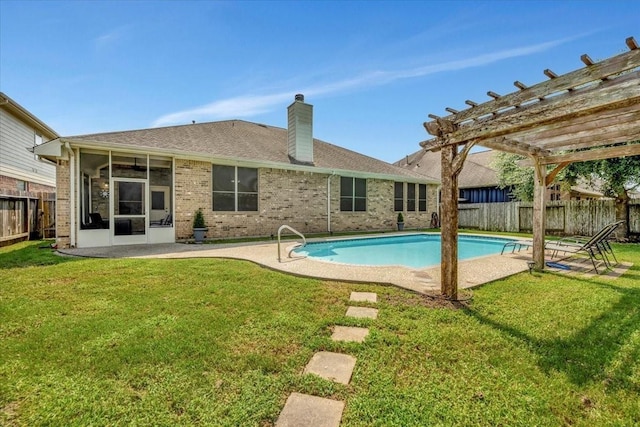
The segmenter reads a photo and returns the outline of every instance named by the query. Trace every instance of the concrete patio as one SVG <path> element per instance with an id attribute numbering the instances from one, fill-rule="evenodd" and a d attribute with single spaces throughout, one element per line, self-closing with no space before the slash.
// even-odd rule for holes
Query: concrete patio
<path id="1" fill-rule="evenodd" d="M 347 282 L 388 284 L 423 294 L 440 293 L 440 265 L 417 269 L 400 266 L 363 266 L 322 261 L 298 256 L 287 256 L 294 242 L 285 240 L 281 245 L 282 252 L 281 261 L 278 260 L 278 245 L 276 241 L 247 243 L 206 244 L 170 243 L 166 244 L 115 246 L 106 247 L 59 249 L 59 254 L 83 257 L 112 258 L 160 258 L 172 259 L 195 258 L 221 258 L 247 260 L 271 269 L 298 276 Z M 459 262 L 458 280 L 460 289 L 470 288 L 528 270 L 527 261 L 532 259 L 531 249 L 524 249 L 511 253 L 507 251 L 502 255 L 489 255 Z M 547 261 L 560 262 L 567 268 L 563 269 L 546 267 L 548 271 L 564 274 L 596 275 L 589 259 L 575 257 L 551 259 L 547 256 Z M 604 269 L 599 276 L 614 278 L 620 276 L 632 265 L 628 263 L 620 263 L 611 269 Z"/>
<path id="2" fill-rule="evenodd" d="M 364 283 L 390 284 L 423 294 L 432 294 L 440 290 L 440 266 L 416 269 L 399 266 L 389 266 L 383 267 L 350 265 L 319 261 L 302 257 L 287 257 L 285 246 L 294 244 L 290 241 L 283 244 L 282 261 L 278 261 L 277 242 L 225 244 L 188 244 L 180 243 L 145 245 L 115 246 L 108 247 L 60 249 L 59 253 L 72 256 L 106 258 L 160 258 L 172 259 L 195 258 L 224 258 L 250 261 L 271 269 L 294 275 L 330 280 Z M 531 254 L 524 251 L 520 253 L 488 256 L 459 262 L 459 288 L 469 288 L 528 270 L 526 260 L 531 259 Z"/>

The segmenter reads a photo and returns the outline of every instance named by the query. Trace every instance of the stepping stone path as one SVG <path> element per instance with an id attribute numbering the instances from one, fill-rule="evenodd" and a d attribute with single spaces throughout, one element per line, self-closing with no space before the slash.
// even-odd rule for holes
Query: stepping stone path
<path id="1" fill-rule="evenodd" d="M 368 328 L 355 327 L 335 326 L 333 334 L 331 338 L 334 341 L 363 342 L 366 337 L 370 333 Z"/>
<path id="2" fill-rule="evenodd" d="M 364 302 L 368 302 L 377 303 L 377 295 L 376 293 L 364 292 L 352 292 L 350 296 L 350 301 Z"/>
<path id="3" fill-rule="evenodd" d="M 348 384 L 350 380 L 356 362 L 356 358 L 352 356 L 338 353 L 326 352 L 317 352 L 312 358 L 306 367 L 304 373 L 311 373 L 326 379 L 343 384 Z"/>
<path id="4" fill-rule="evenodd" d="M 276 427 L 339 427 L 344 407 L 344 402 L 294 392 L 289 397 L 276 423 Z M 356 361 L 355 357 L 343 354 L 330 352 L 318 352 L 311 359 L 305 368 L 304 373 L 314 374 L 326 379 L 343 384 L 349 384 Z M 335 326 L 331 340 L 339 341 L 363 342 L 369 332 L 369 328 Z M 377 319 L 378 309 L 363 307 L 349 307 L 345 315 L 348 317 Z M 352 292 L 349 301 L 377 303 L 377 294 L 366 292 Z"/>
<path id="5" fill-rule="evenodd" d="M 362 318 L 368 318 L 375 319 L 377 318 L 378 310 L 373 308 L 363 307 L 348 307 L 346 314 L 347 317 Z"/>
<path id="6" fill-rule="evenodd" d="M 344 402 L 297 393 L 293 392 L 289 397 L 276 423 L 276 427 L 299 427 L 306 426 L 329 427 L 339 426 L 344 406 Z"/>

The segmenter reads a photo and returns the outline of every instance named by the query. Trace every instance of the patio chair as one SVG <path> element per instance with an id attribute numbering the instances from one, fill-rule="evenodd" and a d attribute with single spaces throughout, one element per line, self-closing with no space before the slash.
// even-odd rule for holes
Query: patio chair
<path id="1" fill-rule="evenodd" d="M 609 260 L 609 256 L 611 256 L 617 265 L 618 261 L 612 248 L 609 242 L 611 236 L 620 225 L 625 222 L 621 220 L 616 222 L 609 224 L 602 229 L 603 234 L 601 239 L 597 244 L 604 257 L 606 257 L 609 265 L 613 265 Z M 589 237 L 579 236 L 574 236 L 570 237 L 566 237 L 558 241 L 564 244 L 568 244 L 576 246 L 582 245 L 588 241 Z"/>
<path id="2" fill-rule="evenodd" d="M 612 256 L 616 263 L 618 262 L 608 241 L 608 239 L 615 230 L 623 221 L 619 221 L 614 223 L 608 224 L 590 238 L 586 237 L 576 236 L 562 239 L 558 241 L 550 241 L 545 244 L 545 250 L 552 251 L 551 258 L 554 258 L 559 252 L 576 254 L 583 253 L 588 255 L 592 263 L 597 274 L 599 274 L 596 263 L 599 255 L 607 268 L 613 265 L 609 259 L 608 254 Z"/>
<path id="3" fill-rule="evenodd" d="M 171 214 L 167 214 L 166 216 L 159 220 L 155 221 L 151 221 L 150 224 L 152 226 L 168 226 L 172 225 L 172 216 Z"/>
<path id="4" fill-rule="evenodd" d="M 502 249 L 501 254 L 502 255 L 507 248 L 511 248 L 511 253 L 514 253 L 517 249 L 519 253 L 522 248 L 530 249 L 529 248 L 533 247 L 533 240 L 529 239 L 525 240 L 513 240 L 506 243 L 504 245 Z"/>
<path id="5" fill-rule="evenodd" d="M 87 228 L 91 228 L 98 229 L 107 228 L 109 227 L 105 225 L 105 221 L 102 218 L 100 213 L 95 212 L 93 213 L 89 213 L 89 224 Z"/>

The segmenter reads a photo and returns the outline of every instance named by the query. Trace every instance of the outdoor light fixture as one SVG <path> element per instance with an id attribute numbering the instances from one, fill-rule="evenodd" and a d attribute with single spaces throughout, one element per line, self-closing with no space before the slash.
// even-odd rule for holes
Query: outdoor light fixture
<path id="1" fill-rule="evenodd" d="M 530 259 L 527 263 L 529 269 L 529 273 L 531 274 L 535 265 L 535 261 L 531 260 Z"/>

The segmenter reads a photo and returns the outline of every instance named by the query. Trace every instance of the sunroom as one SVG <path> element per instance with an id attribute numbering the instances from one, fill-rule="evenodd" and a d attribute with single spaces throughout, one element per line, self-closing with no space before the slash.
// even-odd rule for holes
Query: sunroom
<path id="1" fill-rule="evenodd" d="M 76 191 L 71 184 L 70 206 L 77 206 L 75 218 L 77 225 L 71 224 L 71 230 L 77 230 L 76 238 L 78 247 L 87 247 L 129 244 L 164 243 L 175 242 L 174 220 L 174 162 L 172 158 L 139 153 L 79 149 L 78 159 L 71 158 L 71 175 L 75 181 Z M 77 172 L 74 171 L 73 161 L 77 164 Z"/>

